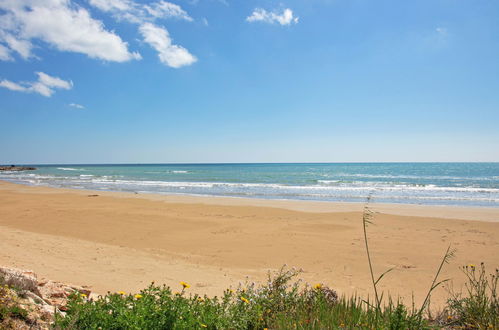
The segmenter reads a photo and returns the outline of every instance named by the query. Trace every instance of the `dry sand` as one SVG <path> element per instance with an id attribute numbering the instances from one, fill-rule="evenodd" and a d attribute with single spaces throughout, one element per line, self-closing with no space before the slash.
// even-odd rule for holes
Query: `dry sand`
<path id="1" fill-rule="evenodd" d="M 264 281 L 267 270 L 276 270 L 284 264 L 304 269 L 301 278 L 312 284 L 321 282 L 345 294 L 356 292 L 361 295 L 372 294 L 362 232 L 362 204 L 287 201 L 252 200 L 248 199 L 153 195 L 103 192 L 35 187 L 0 182 L 0 265 L 34 270 L 38 275 L 58 281 L 90 286 L 98 293 L 122 290 L 132 292 L 140 290 L 153 281 L 179 288 L 179 280 L 191 283 L 193 292 L 220 295 L 225 288 L 237 285 L 248 277 L 250 281 Z M 485 263 L 490 270 L 499 266 L 499 209 L 489 208 L 441 207 L 372 204 L 375 224 L 368 227 L 371 248 L 376 274 L 394 266 L 396 269 L 382 280 L 381 289 L 396 296 L 400 295 L 409 304 L 413 292 L 417 302 L 422 301 L 444 252 L 450 244 L 457 249 L 456 257 L 444 269 L 442 278 L 452 278 L 455 288 L 462 287 L 463 276 L 458 268 L 463 265 Z M 433 301 L 437 306 L 444 302 L 448 292 L 441 288 L 436 291 Z"/>

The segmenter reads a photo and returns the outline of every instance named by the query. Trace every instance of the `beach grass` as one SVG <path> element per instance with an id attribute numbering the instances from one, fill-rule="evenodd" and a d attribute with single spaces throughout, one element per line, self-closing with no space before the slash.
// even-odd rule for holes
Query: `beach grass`
<path id="1" fill-rule="evenodd" d="M 387 297 L 384 303 L 376 306 L 376 300 L 362 299 L 356 296 L 347 297 L 338 295 L 335 291 L 321 284 L 307 285 L 298 280 L 299 271 L 284 268 L 269 276 L 267 283 L 258 286 L 252 283 L 239 286 L 236 290 L 227 289 L 221 297 L 207 297 L 189 293 L 189 285 L 183 282 L 179 284 L 177 292 L 166 286 L 151 285 L 137 294 L 121 292 L 108 294 L 93 301 L 84 295 L 75 294 L 70 298 L 66 316 L 56 316 L 55 327 L 63 329 L 244 329 L 432 329 L 440 328 L 495 329 L 499 327 L 499 307 L 497 299 L 497 272 L 489 276 L 483 264 L 481 267 L 468 267 L 465 271 L 468 277 L 468 291 L 451 295 L 445 308 L 435 316 L 430 315 L 427 303 L 422 310 L 414 306 L 408 307 L 398 300 Z"/>

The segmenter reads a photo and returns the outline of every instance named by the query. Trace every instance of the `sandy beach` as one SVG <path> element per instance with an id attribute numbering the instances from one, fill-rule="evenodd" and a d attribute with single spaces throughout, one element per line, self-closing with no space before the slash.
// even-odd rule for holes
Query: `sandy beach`
<path id="1" fill-rule="evenodd" d="M 26 186 L 0 181 L 0 265 L 34 270 L 40 276 L 59 281 L 91 286 L 98 293 L 122 290 L 130 292 L 138 291 L 153 281 L 179 288 L 178 281 L 191 282 L 193 292 L 220 295 L 224 289 L 245 281 L 263 281 L 268 270 L 276 270 L 284 264 L 303 269 L 302 279 L 312 284 L 321 282 L 345 294 L 356 292 L 361 295 L 371 294 L 371 289 L 362 231 L 362 204 L 180 196 L 170 196 L 62 189 Z M 375 213 L 374 224 L 368 228 L 375 270 L 378 274 L 391 267 L 396 267 L 382 282 L 381 288 L 393 295 L 400 295 L 409 303 L 413 292 L 417 303 L 423 299 L 444 253 L 450 244 L 457 249 L 456 255 L 444 269 L 442 278 L 451 278 L 456 289 L 464 282 L 459 266 L 484 262 L 490 270 L 499 266 L 499 208 L 435 207 L 414 205 L 374 204 L 370 207 Z M 445 301 L 447 292 L 441 287 L 435 292 L 433 303 L 437 306 Z"/>

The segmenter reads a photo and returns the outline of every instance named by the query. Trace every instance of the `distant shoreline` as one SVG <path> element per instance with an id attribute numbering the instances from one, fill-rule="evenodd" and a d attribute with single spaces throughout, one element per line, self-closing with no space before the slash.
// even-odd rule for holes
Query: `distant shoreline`
<path id="1" fill-rule="evenodd" d="M 12 165 L 8 166 L 0 166 L 0 171 L 24 171 L 33 170 L 37 170 L 37 168 L 36 167 L 26 166 L 21 166 Z"/>

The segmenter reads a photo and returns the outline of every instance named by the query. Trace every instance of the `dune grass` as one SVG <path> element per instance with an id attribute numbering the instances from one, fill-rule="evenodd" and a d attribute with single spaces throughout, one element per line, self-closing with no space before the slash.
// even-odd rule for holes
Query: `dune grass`
<path id="1" fill-rule="evenodd" d="M 339 297 L 334 290 L 319 284 L 312 286 L 304 285 L 297 279 L 298 271 L 284 268 L 269 276 L 267 283 L 259 286 L 248 284 L 235 290 L 226 290 L 222 297 L 203 297 L 189 293 L 188 284 L 179 285 L 179 292 L 173 292 L 171 288 L 152 284 L 138 294 L 112 293 L 93 301 L 82 295 L 73 295 L 69 301 L 67 316 L 56 316 L 55 328 L 84 329 L 295 329 L 433 329 L 439 328 L 499 329 L 499 314 L 497 300 L 497 273 L 490 276 L 486 275 L 485 266 L 478 268 L 464 270 L 469 276 L 467 292 L 451 296 L 445 309 L 435 317 L 430 317 L 427 309 L 409 308 L 400 302 L 387 297 L 385 302 L 378 307 L 375 300 L 367 301 L 355 296 L 347 297 Z"/>

